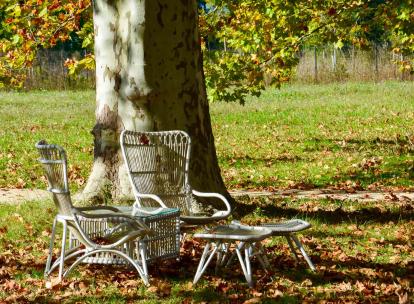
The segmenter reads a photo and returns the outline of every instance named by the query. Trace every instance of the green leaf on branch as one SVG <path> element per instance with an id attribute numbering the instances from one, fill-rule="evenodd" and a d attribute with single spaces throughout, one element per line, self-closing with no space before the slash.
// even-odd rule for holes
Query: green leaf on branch
<path id="1" fill-rule="evenodd" d="M 40 12 L 38 16 L 38 17 L 42 17 L 46 15 L 48 12 L 48 8 L 46 7 L 44 7 Z"/>
<path id="2" fill-rule="evenodd" d="M 334 47 L 338 49 L 342 49 L 344 45 L 343 41 L 341 39 L 339 40 L 338 41 L 334 43 Z"/>

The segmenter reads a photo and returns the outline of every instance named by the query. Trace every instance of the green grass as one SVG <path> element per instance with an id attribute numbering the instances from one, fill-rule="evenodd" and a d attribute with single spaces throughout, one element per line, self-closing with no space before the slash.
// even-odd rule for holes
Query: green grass
<path id="1" fill-rule="evenodd" d="M 16 206 L 0 205 L 0 302 L 131 303 L 240 302 L 257 297 L 264 303 L 337 302 L 341 301 L 387 303 L 403 302 L 405 295 L 413 296 L 414 255 L 412 250 L 414 215 L 412 202 L 342 203 L 330 200 L 281 200 L 275 197 L 240 201 L 233 216 L 247 223 L 269 222 L 296 217 L 308 220 L 314 227 L 301 237 L 319 271 L 312 274 L 301 260 L 299 264 L 291 257 L 287 243 L 280 237 L 265 242 L 274 271 L 265 275 L 255 263 L 254 274 L 259 281 L 255 289 L 248 289 L 237 266 L 217 277 L 210 269 L 197 286 L 190 286 L 203 247 L 190 241 L 180 260 L 150 268 L 152 286 L 159 287 L 149 291 L 137 278 L 137 274 L 125 268 L 88 266 L 80 266 L 69 279 L 52 289 L 46 289 L 42 276 L 54 212 L 53 202 L 30 202 Z M 365 189 L 412 189 L 414 173 L 413 147 L 414 83 L 388 82 L 383 83 L 355 83 L 312 86 L 295 85 L 278 90 L 268 89 L 259 99 L 253 99 L 244 106 L 220 103 L 210 105 L 219 162 L 228 188 L 260 189 L 326 187 Z M 5 93 L 0 94 L 0 120 L 3 124 L 0 130 L 0 187 L 44 188 L 34 146 L 36 141 L 43 138 L 66 147 L 69 156 L 71 185 L 77 190 L 87 177 L 92 161 L 92 137 L 90 133 L 94 123 L 94 92 L 59 92 Z"/>
<path id="2" fill-rule="evenodd" d="M 34 146 L 39 139 L 46 139 L 50 142 L 59 144 L 65 147 L 69 156 L 71 181 L 73 186 L 77 188 L 87 176 L 92 163 L 93 147 L 93 140 L 90 132 L 94 124 L 94 93 L 90 91 L 86 92 L 38 92 L 25 93 L 10 93 L 0 92 L 0 121 L 4 123 L 0 131 L 0 187 L 12 188 L 17 187 L 34 188 L 44 188 L 44 183 L 39 179 L 42 170 L 36 160 L 37 156 Z"/>
<path id="3" fill-rule="evenodd" d="M 286 87 L 281 90 L 268 90 L 259 98 L 253 98 L 243 106 L 220 103 L 212 105 L 212 120 L 216 138 L 219 161 L 228 187 L 257 188 L 298 186 L 313 187 L 341 187 L 347 181 L 357 182 L 362 188 L 388 186 L 412 186 L 413 172 L 412 141 L 414 133 L 414 83 L 385 82 L 377 84 L 371 83 L 353 83 L 312 86 L 298 85 Z"/>
<path id="4" fill-rule="evenodd" d="M 347 301 L 351 303 L 363 301 L 378 303 L 395 303 L 399 301 L 399 296 L 408 295 L 412 298 L 414 257 L 412 246 L 412 239 L 414 223 L 414 210 L 411 202 L 341 203 L 333 200 L 282 200 L 276 197 L 238 201 L 238 218 L 249 225 L 297 217 L 308 220 L 312 224 L 312 228 L 299 235 L 309 255 L 317 267 L 317 272 L 311 273 L 303 259 L 296 261 L 291 254 L 286 241 L 282 237 L 268 239 L 264 242 L 272 268 L 268 275 L 263 272 L 257 262 L 253 261 L 253 272 L 257 284 L 254 289 L 248 289 L 237 263 L 216 277 L 212 264 L 197 285 L 192 287 L 191 283 L 203 246 L 188 239 L 180 261 L 173 260 L 149 267 L 152 288 L 145 287 L 134 271 L 125 267 L 86 265 L 79 266 L 67 280 L 51 289 L 47 289 L 42 276 L 54 212 L 52 202 L 28 202 L 18 206 L 0 205 L 0 302 L 75 303 L 240 303 L 252 298 L 262 303 L 314 303 L 322 301 L 334 302 Z M 51 277 L 56 277 L 56 271 Z"/>
<path id="5" fill-rule="evenodd" d="M 218 103 L 211 104 L 211 116 L 220 166 L 228 188 L 263 189 L 294 187 L 326 187 L 370 189 L 401 187 L 411 187 L 414 174 L 413 144 L 414 136 L 414 82 L 385 82 L 381 83 L 357 83 L 318 85 L 296 85 L 285 87 L 280 90 L 269 89 L 259 98 L 253 98 L 245 105 Z M 41 171 L 36 159 L 35 142 L 42 138 L 62 145 L 67 149 L 71 166 L 70 176 L 73 187 L 77 190 L 88 176 L 93 156 L 93 139 L 90 131 L 94 124 L 94 92 L 60 92 L 0 93 L 0 121 L 4 122 L 0 132 L 0 187 L 12 188 L 17 187 L 45 187 L 39 178 Z"/>

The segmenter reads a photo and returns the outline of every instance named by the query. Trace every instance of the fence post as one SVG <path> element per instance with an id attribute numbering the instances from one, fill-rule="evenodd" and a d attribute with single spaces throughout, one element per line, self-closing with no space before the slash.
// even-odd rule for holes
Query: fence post
<path id="1" fill-rule="evenodd" d="M 62 47 L 60 51 L 60 56 L 61 58 L 59 63 L 60 67 L 63 86 L 63 90 L 65 90 L 67 89 L 66 84 L 66 77 L 64 68 L 64 51 Z"/>
<path id="2" fill-rule="evenodd" d="M 334 72 L 336 71 L 337 55 L 336 51 L 336 47 L 334 45 L 333 49 L 332 60 L 332 67 Z"/>
<path id="3" fill-rule="evenodd" d="M 375 73 L 375 80 L 377 81 L 379 78 L 379 74 L 378 57 L 378 45 L 376 42 L 374 45 L 374 51 Z"/>
<path id="4" fill-rule="evenodd" d="M 314 47 L 314 80 L 316 84 L 318 81 L 318 73 L 317 56 L 317 49 L 318 48 Z"/>
<path id="5" fill-rule="evenodd" d="M 396 54 L 393 49 L 391 53 L 392 55 L 392 61 L 394 68 L 394 80 L 397 80 L 397 69 L 396 58 Z"/>
<path id="6" fill-rule="evenodd" d="M 355 46 L 353 43 L 352 48 L 352 60 L 351 58 L 352 62 L 352 72 L 354 79 L 355 77 Z"/>

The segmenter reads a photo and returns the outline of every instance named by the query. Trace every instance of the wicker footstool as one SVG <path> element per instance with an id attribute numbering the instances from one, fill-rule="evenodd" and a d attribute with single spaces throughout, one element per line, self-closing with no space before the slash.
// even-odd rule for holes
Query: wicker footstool
<path id="1" fill-rule="evenodd" d="M 301 243 L 295 234 L 300 231 L 307 229 L 311 227 L 310 223 L 303 220 L 297 219 L 294 219 L 283 222 L 277 223 L 268 223 L 260 225 L 259 227 L 264 227 L 270 229 L 272 232 L 271 236 L 284 236 L 287 240 L 290 248 L 296 259 L 298 260 L 298 256 L 292 242 L 293 241 L 296 245 L 305 259 L 312 271 L 315 271 L 316 269 L 314 265 L 304 249 Z M 242 227 L 248 227 L 247 225 L 243 225 L 238 221 L 232 221 L 232 225 L 238 225 Z"/>
<path id="2" fill-rule="evenodd" d="M 258 260 L 264 269 L 268 267 L 268 262 L 262 250 L 260 241 L 272 235 L 272 230 L 262 227 L 253 227 L 230 224 L 225 226 L 217 226 L 202 233 L 193 234 L 195 238 L 200 238 L 209 241 L 205 247 L 192 284 L 196 284 L 204 272 L 214 256 L 217 255 L 216 274 L 220 267 L 229 265 L 234 257 L 234 252 L 236 253 L 246 280 L 251 288 L 253 284 L 250 260 L 251 256 L 256 256 Z"/>

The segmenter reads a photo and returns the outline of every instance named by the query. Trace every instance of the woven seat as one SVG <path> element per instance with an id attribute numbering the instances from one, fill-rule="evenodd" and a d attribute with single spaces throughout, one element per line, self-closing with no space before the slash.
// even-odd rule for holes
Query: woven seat
<path id="1" fill-rule="evenodd" d="M 128 245 L 131 241 L 143 239 L 152 233 L 151 229 L 143 222 L 137 218 L 132 217 L 113 207 L 105 206 L 76 208 L 72 204 L 68 182 L 66 153 L 60 146 L 47 144 L 43 139 L 35 145 L 41 155 L 39 160 L 43 167 L 49 185 L 48 190 L 52 193 L 53 199 L 58 211 L 53 224 L 48 257 L 45 269 L 45 276 L 49 275 L 55 269 L 59 266 L 59 280 L 66 276 L 79 264 L 94 256 L 98 256 L 98 262 L 103 264 L 110 259 L 114 260 L 113 256 L 117 256 L 129 263 L 135 268 L 146 285 L 148 285 L 148 275 L 146 263 L 146 247 L 132 248 Z M 61 223 L 63 226 L 60 256 L 52 263 L 53 252 L 57 223 Z M 67 249 L 67 242 L 71 243 L 73 237 L 80 245 Z M 84 224 L 93 222 L 99 223 L 99 227 L 95 225 L 93 229 L 87 229 Z M 134 248 L 138 251 L 134 254 L 139 257 L 139 261 L 132 259 L 131 255 Z M 64 265 L 74 260 L 65 271 Z"/>
<path id="2" fill-rule="evenodd" d="M 215 240 L 231 240 L 246 241 L 255 242 L 260 241 L 270 236 L 272 233 L 270 229 L 264 229 L 260 227 L 255 227 L 234 225 L 230 224 L 231 225 L 217 226 L 212 228 L 205 231 L 201 233 L 196 233 L 193 237 L 199 238 Z"/>
<path id="3" fill-rule="evenodd" d="M 152 230 L 151 234 L 142 239 L 134 239 L 127 243 L 121 250 L 128 254 L 134 261 L 140 262 L 140 254 L 139 249 L 143 247 L 146 253 L 146 264 L 150 264 L 161 260 L 179 257 L 180 245 L 180 230 L 179 209 L 170 208 L 159 210 L 159 208 L 146 208 L 149 213 L 136 212 L 134 216 L 145 223 Z M 81 218 L 80 223 L 81 227 L 95 237 L 99 239 L 103 237 L 107 230 L 110 224 L 103 219 L 99 219 Z M 115 255 L 108 255 L 106 252 L 87 257 L 83 263 L 106 264 L 126 264 L 125 260 Z M 127 215 L 131 215 L 133 208 L 130 206 L 115 206 L 119 211 Z M 70 235 L 69 249 L 75 248 L 81 244 L 75 236 Z M 156 213 L 150 213 L 155 209 L 159 211 Z M 93 211 L 94 215 L 99 212 Z"/>
<path id="4" fill-rule="evenodd" d="M 311 227 L 310 223 L 307 222 L 299 219 L 293 219 L 284 222 L 278 223 L 269 223 L 261 224 L 260 226 L 268 228 L 272 231 L 272 236 L 281 235 L 301 231 L 307 229 Z"/>
<path id="5" fill-rule="evenodd" d="M 121 134 L 120 142 L 122 151 L 135 197 L 134 210 L 139 210 L 145 207 L 176 208 L 180 209 L 180 218 L 183 223 L 189 225 L 202 225 L 209 224 L 228 217 L 231 211 L 230 205 L 223 195 L 216 193 L 206 193 L 197 191 L 192 188 L 189 181 L 189 167 L 191 147 L 191 140 L 188 134 L 182 131 L 142 132 L 124 130 Z M 225 208 L 221 210 L 215 210 L 210 214 L 200 213 L 200 207 L 196 197 L 221 199 Z"/>

